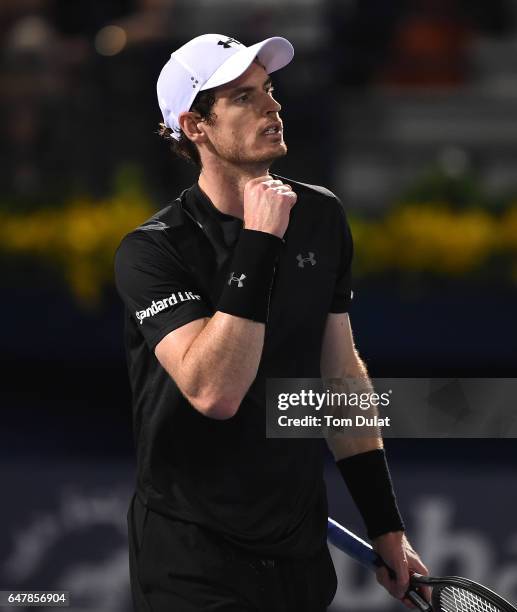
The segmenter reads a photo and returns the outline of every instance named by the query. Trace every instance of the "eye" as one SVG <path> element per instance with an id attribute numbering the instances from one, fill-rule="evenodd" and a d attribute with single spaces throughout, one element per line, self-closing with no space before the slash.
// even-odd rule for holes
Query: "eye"
<path id="1" fill-rule="evenodd" d="M 237 97 L 236 100 L 238 102 L 244 102 L 248 100 L 249 96 L 247 93 L 244 93 Z"/>
<path id="2" fill-rule="evenodd" d="M 275 90 L 275 89 L 272 85 L 268 87 L 267 92 L 270 95 L 272 95 Z"/>

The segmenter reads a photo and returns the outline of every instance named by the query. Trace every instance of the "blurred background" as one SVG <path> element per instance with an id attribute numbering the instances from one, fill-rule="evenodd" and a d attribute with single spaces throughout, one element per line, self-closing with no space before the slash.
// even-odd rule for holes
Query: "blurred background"
<path id="1" fill-rule="evenodd" d="M 122 236 L 171 200 L 196 179 L 193 169 L 173 157 L 156 133 L 161 118 L 154 94 L 157 75 L 173 50 L 198 34 L 218 31 L 250 44 L 272 35 L 286 36 L 296 48 L 295 62 L 275 75 L 276 97 L 281 101 L 289 154 L 273 168 L 281 175 L 331 188 L 344 202 L 355 239 L 353 326 L 357 345 L 373 377 L 514 377 L 517 355 L 517 6 L 513 0 L 245 0 L 2 0 L 0 7 L 0 94 L 1 124 L 0 257 L 2 268 L 2 399 L 1 478 L 0 589 L 69 589 L 74 611 L 120 612 L 129 610 L 125 515 L 135 478 L 129 392 L 122 341 L 122 307 L 112 283 L 112 255 Z M 387 440 L 392 471 L 411 538 L 434 574 L 455 573 L 485 582 L 511 599 L 517 600 L 516 457 L 515 440 Z M 400 609 L 355 566 L 337 553 L 333 554 L 341 584 L 332 610 L 386 611 Z M 328 484 L 332 515 L 362 534 L 363 528 L 329 461 Z"/>

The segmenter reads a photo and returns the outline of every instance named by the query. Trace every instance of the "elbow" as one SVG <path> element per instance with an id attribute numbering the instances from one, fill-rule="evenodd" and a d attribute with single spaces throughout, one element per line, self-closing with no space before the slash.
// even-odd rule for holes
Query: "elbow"
<path id="1" fill-rule="evenodd" d="M 241 404 L 242 398 L 207 396 L 208 397 L 196 398 L 189 398 L 190 403 L 203 415 L 209 418 L 217 420 L 227 420 L 235 416 Z"/>

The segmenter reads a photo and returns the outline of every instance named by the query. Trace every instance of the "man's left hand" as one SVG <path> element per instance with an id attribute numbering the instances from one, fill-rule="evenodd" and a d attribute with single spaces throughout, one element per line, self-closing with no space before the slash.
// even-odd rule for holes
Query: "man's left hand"
<path id="1" fill-rule="evenodd" d="M 412 609 L 416 607 L 405 595 L 408 589 L 410 575 L 415 572 L 424 575 L 428 575 L 428 571 L 418 555 L 411 545 L 402 531 L 388 533 L 375 538 L 372 543 L 375 551 L 381 556 L 384 561 L 396 574 L 396 579 L 392 579 L 384 566 L 376 571 L 378 582 L 394 597 L 401 600 L 407 607 Z M 430 589 L 426 587 L 420 587 L 418 592 L 429 602 L 431 597 Z"/>

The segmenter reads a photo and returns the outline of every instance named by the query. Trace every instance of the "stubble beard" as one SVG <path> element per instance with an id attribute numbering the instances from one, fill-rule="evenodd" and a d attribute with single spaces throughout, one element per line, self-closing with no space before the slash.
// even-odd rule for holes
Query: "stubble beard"
<path id="1" fill-rule="evenodd" d="M 275 151 L 264 152 L 255 154 L 250 154 L 247 150 L 240 147 L 236 147 L 221 153 L 223 158 L 232 165 L 238 167 L 244 167 L 248 168 L 261 167 L 269 168 L 276 160 L 286 156 L 287 154 L 287 145 L 282 141 L 282 146 L 277 146 Z"/>

